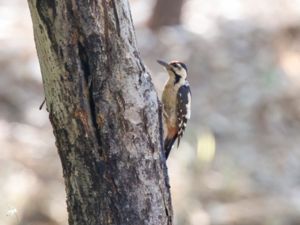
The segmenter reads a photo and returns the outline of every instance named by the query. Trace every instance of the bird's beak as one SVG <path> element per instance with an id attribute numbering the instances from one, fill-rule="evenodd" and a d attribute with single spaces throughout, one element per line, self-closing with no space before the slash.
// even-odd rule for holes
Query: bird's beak
<path id="1" fill-rule="evenodd" d="M 157 60 L 158 63 L 163 66 L 167 69 L 171 68 L 170 67 L 169 64 L 163 61 L 159 60 Z"/>

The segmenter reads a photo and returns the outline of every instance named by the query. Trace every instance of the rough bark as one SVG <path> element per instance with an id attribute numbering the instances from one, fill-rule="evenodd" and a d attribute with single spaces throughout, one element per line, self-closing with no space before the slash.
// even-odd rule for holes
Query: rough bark
<path id="1" fill-rule="evenodd" d="M 154 30 L 158 29 L 163 26 L 172 26 L 181 24 L 181 17 L 182 7 L 184 3 L 184 0 L 157 0 L 151 17 L 149 21 L 149 27 Z"/>
<path id="2" fill-rule="evenodd" d="M 107 225 L 111 224 L 118 225 L 168 225 L 172 224 L 172 210 L 165 161 L 162 151 L 162 131 L 159 102 L 150 77 L 143 64 L 138 53 L 129 5 L 127 0 L 120 1 L 110 0 L 59 0 L 28 0 L 33 23 L 35 40 L 42 74 L 47 106 L 55 137 L 59 155 L 61 160 L 66 188 L 69 225 Z"/>

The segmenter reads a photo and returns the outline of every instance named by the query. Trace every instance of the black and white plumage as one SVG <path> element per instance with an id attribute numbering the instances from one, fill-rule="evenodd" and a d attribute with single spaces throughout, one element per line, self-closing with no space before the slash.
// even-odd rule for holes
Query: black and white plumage
<path id="1" fill-rule="evenodd" d="M 191 106 L 191 93 L 190 88 L 188 83 L 187 81 L 184 85 L 179 88 L 177 95 L 177 116 L 178 136 L 178 145 L 176 146 L 179 146 L 181 137 L 182 137 L 187 124 L 187 122 L 190 118 L 191 112 L 190 108 Z"/>
<path id="2" fill-rule="evenodd" d="M 186 79 L 187 75 L 187 69 L 186 65 L 181 62 L 175 61 L 170 62 L 169 64 L 159 60 L 158 63 L 162 65 L 168 70 L 169 78 L 164 88 L 162 98 L 163 108 L 164 122 L 165 138 L 164 145 L 165 155 L 167 159 L 173 146 L 177 139 L 177 148 L 179 145 L 182 137 L 187 124 L 187 122 L 190 118 L 191 112 L 191 93 L 189 84 Z"/>

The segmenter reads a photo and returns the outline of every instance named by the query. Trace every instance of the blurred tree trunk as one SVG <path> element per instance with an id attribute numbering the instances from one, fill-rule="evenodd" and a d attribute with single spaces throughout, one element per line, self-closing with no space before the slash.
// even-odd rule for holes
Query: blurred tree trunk
<path id="1" fill-rule="evenodd" d="M 182 8 L 184 1 L 185 0 L 157 0 L 156 4 L 153 11 L 152 15 L 149 21 L 149 27 L 154 30 L 159 28 L 163 26 L 170 26 L 179 25 L 181 22 L 181 16 Z"/>
<path id="2" fill-rule="evenodd" d="M 137 49 L 134 31 L 128 1 L 102 0 L 85 1 L 81 0 L 28 0 L 33 23 L 36 46 L 41 68 L 45 92 L 47 107 L 63 169 L 63 174 L 65 181 L 70 225 L 106 225 L 110 224 L 119 225 L 172 225 L 172 210 L 165 163 L 162 151 L 162 131 L 159 102 L 150 77 L 142 63 Z"/>

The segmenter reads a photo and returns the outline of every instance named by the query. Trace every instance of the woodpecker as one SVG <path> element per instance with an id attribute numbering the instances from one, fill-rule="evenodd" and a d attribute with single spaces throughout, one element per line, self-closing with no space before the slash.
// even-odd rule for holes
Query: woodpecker
<path id="1" fill-rule="evenodd" d="M 169 63 L 159 60 L 156 61 L 168 71 L 169 78 L 164 87 L 162 96 L 163 112 L 164 123 L 165 133 L 164 148 L 165 154 L 166 159 L 167 159 L 174 144 L 177 138 L 177 146 L 179 148 L 180 140 L 186 127 L 187 122 L 190 118 L 191 114 L 191 92 L 189 84 L 187 80 L 187 68 L 185 64 L 181 62 L 177 61 L 172 61 Z"/>

